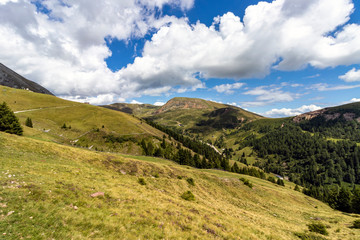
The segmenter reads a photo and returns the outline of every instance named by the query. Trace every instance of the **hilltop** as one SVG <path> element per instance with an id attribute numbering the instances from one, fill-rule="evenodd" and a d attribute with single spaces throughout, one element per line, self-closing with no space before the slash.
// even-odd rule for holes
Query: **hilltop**
<path id="1" fill-rule="evenodd" d="M 114 104 L 106 106 L 106 107 L 121 111 L 127 111 L 132 108 L 132 114 L 147 119 L 159 124 L 186 132 L 187 134 L 194 135 L 201 135 L 203 139 L 211 138 L 213 135 L 217 135 L 225 129 L 234 129 L 243 125 L 244 123 L 253 121 L 257 119 L 262 119 L 263 117 L 240 108 L 233 106 L 195 98 L 176 97 L 168 101 L 167 103 L 160 107 L 148 105 L 126 104 Z"/>
<path id="2" fill-rule="evenodd" d="M 38 84 L 34 82 L 23 77 L 4 65 L 0 63 L 0 85 L 9 87 L 13 88 L 31 90 L 29 91 L 46 94 L 53 95 L 50 91 Z"/>

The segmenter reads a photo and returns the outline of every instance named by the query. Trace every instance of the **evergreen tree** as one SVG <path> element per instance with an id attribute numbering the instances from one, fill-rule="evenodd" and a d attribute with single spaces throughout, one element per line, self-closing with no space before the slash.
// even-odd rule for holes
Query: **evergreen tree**
<path id="1" fill-rule="evenodd" d="M 18 119 L 4 101 L 3 104 L 0 104 L 0 131 L 2 131 L 13 134 L 21 135 L 23 134 L 23 130 L 20 124 Z"/>
<path id="2" fill-rule="evenodd" d="M 33 124 L 31 118 L 28 117 L 26 120 L 25 125 L 28 127 L 33 128 Z"/>

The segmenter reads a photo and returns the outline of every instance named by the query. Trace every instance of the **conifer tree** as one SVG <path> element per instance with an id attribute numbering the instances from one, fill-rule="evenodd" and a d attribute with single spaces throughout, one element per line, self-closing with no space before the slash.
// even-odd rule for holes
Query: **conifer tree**
<path id="1" fill-rule="evenodd" d="M 28 117 L 26 120 L 25 125 L 28 127 L 33 128 L 33 124 L 31 118 Z"/>
<path id="2" fill-rule="evenodd" d="M 23 134 L 23 130 L 20 124 L 18 119 L 4 101 L 1 105 L 0 103 L 0 131 L 2 131 L 13 134 L 21 135 Z"/>

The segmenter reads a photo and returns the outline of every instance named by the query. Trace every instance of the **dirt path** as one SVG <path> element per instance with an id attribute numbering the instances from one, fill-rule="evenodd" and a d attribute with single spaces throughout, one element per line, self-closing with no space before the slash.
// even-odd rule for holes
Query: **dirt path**
<path id="1" fill-rule="evenodd" d="M 32 109 L 17 111 L 13 112 L 16 114 L 19 113 L 28 112 L 40 110 L 49 109 L 57 109 L 71 107 L 73 106 L 59 106 L 57 107 L 48 107 L 40 108 Z"/>

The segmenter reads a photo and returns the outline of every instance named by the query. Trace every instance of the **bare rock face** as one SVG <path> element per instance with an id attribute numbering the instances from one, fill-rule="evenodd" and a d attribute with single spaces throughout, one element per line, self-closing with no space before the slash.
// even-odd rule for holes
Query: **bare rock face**
<path id="1" fill-rule="evenodd" d="M 34 92 L 46 94 L 53 95 L 52 93 L 43 87 L 36 83 L 25 78 L 8 68 L 4 65 L 0 63 L 0 85 L 1 85 L 13 88 L 22 89 L 28 90 Z"/>
<path id="2" fill-rule="evenodd" d="M 299 115 L 293 118 L 293 121 L 297 123 L 298 123 L 305 120 L 310 120 L 322 114 L 327 110 L 325 109 L 321 109 L 316 111 L 315 111 L 302 114 Z"/>

